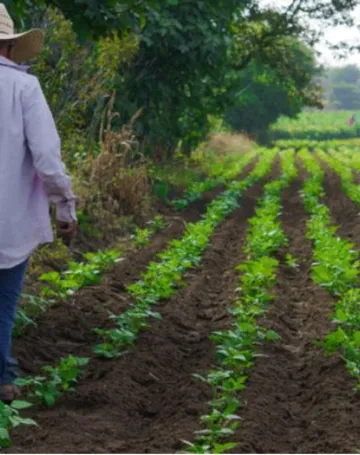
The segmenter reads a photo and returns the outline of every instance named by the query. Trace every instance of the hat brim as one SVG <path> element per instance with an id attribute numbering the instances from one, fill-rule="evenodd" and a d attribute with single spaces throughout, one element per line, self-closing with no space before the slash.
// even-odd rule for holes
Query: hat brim
<path id="1" fill-rule="evenodd" d="M 32 30 L 22 33 L 10 35 L 0 35 L 0 41 L 13 41 L 12 58 L 16 63 L 22 63 L 30 60 L 37 56 L 41 50 L 44 42 L 44 34 L 42 30 L 38 29 L 32 29 Z"/>

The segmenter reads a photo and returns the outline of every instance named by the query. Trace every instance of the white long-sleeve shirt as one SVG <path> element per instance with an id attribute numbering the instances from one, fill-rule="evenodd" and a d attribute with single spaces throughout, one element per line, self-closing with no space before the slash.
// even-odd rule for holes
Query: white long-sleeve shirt
<path id="1" fill-rule="evenodd" d="M 54 120 L 37 78 L 28 74 L 24 68 L 0 56 L 0 269 L 12 268 L 26 260 L 34 249 L 40 244 L 52 242 L 53 236 L 49 211 L 49 202 L 56 203 L 57 220 L 65 222 L 76 221 L 75 198 L 72 191 L 70 178 L 66 175 L 65 167 L 61 158 L 61 144 Z"/>

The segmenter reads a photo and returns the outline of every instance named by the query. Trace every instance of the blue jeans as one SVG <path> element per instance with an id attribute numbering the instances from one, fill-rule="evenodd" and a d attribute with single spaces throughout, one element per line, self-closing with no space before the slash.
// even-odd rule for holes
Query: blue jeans
<path id="1" fill-rule="evenodd" d="M 12 331 L 15 319 L 17 304 L 21 294 L 25 273 L 28 261 L 25 262 L 11 269 L 0 269 L 0 384 L 12 384 L 18 375 L 18 366 L 17 361 L 11 355 L 11 351 Z"/>

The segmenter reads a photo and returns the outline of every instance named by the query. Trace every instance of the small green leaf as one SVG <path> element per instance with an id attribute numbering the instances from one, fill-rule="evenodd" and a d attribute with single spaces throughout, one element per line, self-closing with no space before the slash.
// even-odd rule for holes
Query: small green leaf
<path id="1" fill-rule="evenodd" d="M 265 339 L 268 341 L 277 341 L 281 339 L 281 337 L 278 333 L 273 330 L 268 330 L 265 334 Z"/>
<path id="2" fill-rule="evenodd" d="M 9 431 L 5 428 L 0 427 L 0 440 L 10 440 L 10 436 Z"/>
<path id="3" fill-rule="evenodd" d="M 15 400 L 17 401 L 13 401 L 11 405 L 12 408 L 17 410 L 26 409 L 32 406 L 32 404 L 28 402 L 22 401 Z"/>

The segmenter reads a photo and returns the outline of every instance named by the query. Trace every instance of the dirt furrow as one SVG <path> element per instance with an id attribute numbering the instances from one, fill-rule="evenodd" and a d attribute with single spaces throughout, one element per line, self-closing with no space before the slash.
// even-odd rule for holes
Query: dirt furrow
<path id="1" fill-rule="evenodd" d="M 355 205 L 345 193 L 341 186 L 341 180 L 339 176 L 330 170 L 328 166 L 324 166 L 327 171 L 327 176 L 325 186 L 326 197 L 324 199 L 330 210 L 334 223 L 339 227 L 338 231 L 339 235 L 353 242 L 360 251 L 360 208 Z"/>
<path id="2" fill-rule="evenodd" d="M 93 360 L 87 375 L 74 393 L 63 398 L 54 409 L 41 409 L 35 416 L 41 427 L 37 430 L 20 428 L 14 437 L 14 452 L 49 453 L 59 452 L 66 453 L 86 452 L 99 453 L 164 453 L 175 452 L 183 447 L 182 439 L 192 439 L 194 430 L 200 427 L 200 416 L 206 409 L 206 403 L 211 397 L 211 390 L 191 377 L 193 373 L 206 373 L 214 363 L 214 347 L 208 336 L 215 330 L 225 327 L 228 321 L 227 308 L 233 304 L 235 290 L 238 284 L 235 267 L 243 258 L 244 239 L 248 218 L 254 214 L 254 208 L 261 193 L 264 182 L 260 182 L 244 194 L 240 208 L 216 230 L 199 270 L 190 272 L 184 280 L 190 284 L 159 308 L 163 318 L 159 321 L 153 321 L 151 327 L 142 333 L 134 350 L 116 361 Z M 57 346 L 57 355 L 61 355 L 61 346 Z"/>
<path id="3" fill-rule="evenodd" d="M 250 375 L 249 384 L 243 398 L 245 406 L 241 415 L 243 420 L 236 436 L 239 446 L 234 452 L 249 453 L 352 453 L 359 448 L 360 428 L 360 398 L 353 393 L 354 381 L 348 376 L 343 361 L 336 357 L 326 358 L 320 348 L 316 348 L 315 341 L 332 330 L 330 315 L 333 303 L 331 297 L 323 290 L 313 284 L 311 277 L 311 243 L 305 237 L 307 215 L 298 193 L 302 183 L 297 180 L 284 194 L 284 208 L 282 219 L 284 230 L 290 241 L 290 252 L 298 259 L 299 269 L 291 269 L 283 263 L 280 267 L 277 285 L 275 289 L 275 299 L 263 321 L 264 325 L 277 331 L 282 337 L 281 341 L 274 343 L 266 343 L 259 348 L 265 356 L 258 358 Z M 342 225 L 347 226 L 347 218 L 341 217 Z"/>
<path id="4" fill-rule="evenodd" d="M 38 319 L 36 327 L 29 326 L 24 331 L 22 337 L 14 342 L 14 352 L 21 361 L 21 366 L 24 374 L 35 374 L 42 365 L 55 362 L 60 359 L 60 355 L 67 355 L 92 345 L 96 341 L 92 329 L 98 327 L 107 327 L 109 323 L 108 312 L 119 314 L 129 306 L 129 298 L 126 292 L 126 286 L 139 279 L 141 274 L 152 260 L 156 260 L 157 254 L 164 250 L 171 239 L 181 238 L 185 231 L 186 223 L 198 221 L 206 210 L 207 205 L 225 189 L 221 186 L 204 194 L 200 200 L 193 203 L 183 212 L 166 218 L 170 224 L 164 231 L 156 235 L 147 247 L 127 253 L 125 260 L 114 266 L 110 272 L 104 275 L 101 285 L 86 288 L 77 293 L 74 297 L 59 305 L 48 310 L 42 317 Z M 248 165 L 239 178 L 244 177 L 253 168 L 253 163 Z"/>

